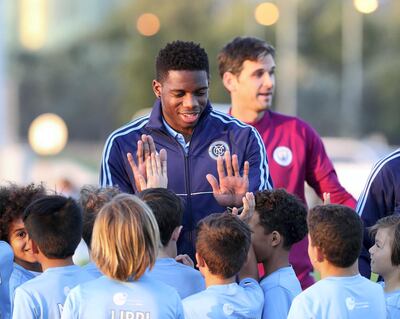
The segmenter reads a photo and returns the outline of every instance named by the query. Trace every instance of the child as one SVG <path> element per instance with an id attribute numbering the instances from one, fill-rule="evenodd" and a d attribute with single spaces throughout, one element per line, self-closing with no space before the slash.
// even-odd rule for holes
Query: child
<path id="1" fill-rule="evenodd" d="M 264 267 L 265 275 L 260 284 L 264 292 L 264 296 L 265 300 L 263 312 L 263 319 L 272 318 L 277 319 L 282 318 L 286 319 L 293 299 L 296 296 L 302 291 L 300 283 L 292 267 L 289 263 L 289 253 L 293 244 L 303 239 L 307 233 L 307 225 L 306 220 L 307 212 L 305 207 L 295 196 L 288 193 L 284 189 L 271 190 L 273 191 L 266 190 L 256 193 L 255 198 L 256 203 L 255 212 L 250 222 L 253 233 L 252 240 L 257 262 L 262 263 Z"/>
<path id="2" fill-rule="evenodd" d="M 94 222 L 97 215 L 103 205 L 111 200 L 115 196 L 121 192 L 118 189 L 113 187 L 99 188 L 90 185 L 86 185 L 81 189 L 79 201 L 81 206 L 83 210 L 83 231 L 82 236 L 88 248 L 90 254 L 91 248 L 91 241 L 93 229 Z M 92 274 L 95 278 L 99 277 L 103 275 L 98 269 L 94 263 L 95 262 L 91 261 L 87 264 L 83 268 L 87 271 Z"/>
<path id="3" fill-rule="evenodd" d="M 13 310 L 13 319 L 42 318 L 60 318 L 67 293 L 72 288 L 80 283 L 93 279 L 90 274 L 73 264 L 72 257 L 81 239 L 82 233 L 82 222 L 81 209 L 73 199 L 57 195 L 43 196 L 29 205 L 25 211 L 24 223 L 29 236 L 28 246 L 42 267 L 44 273 L 26 282 L 16 289 Z"/>
<path id="4" fill-rule="evenodd" d="M 361 252 L 363 228 L 361 220 L 354 210 L 342 205 L 319 205 L 309 211 L 307 219 L 309 234 L 309 244 L 308 251 L 310 259 L 315 269 L 320 272 L 321 280 L 298 295 L 293 301 L 287 319 L 294 319 L 311 318 L 318 319 L 327 318 L 370 319 L 386 318 L 385 302 L 382 287 L 361 276 L 358 271 L 357 259 Z"/>
<path id="5" fill-rule="evenodd" d="M 12 249 L 7 242 L 0 241 L 0 318 L 9 319 L 11 313 L 10 308 L 9 281 L 13 268 L 13 259 L 14 257 Z"/>
<path id="6" fill-rule="evenodd" d="M 183 206 L 180 198 L 173 192 L 164 188 L 150 188 L 140 193 L 140 197 L 151 209 L 157 221 L 160 233 L 162 247 L 159 251 L 154 267 L 149 274 L 153 278 L 161 281 L 175 288 L 182 299 L 188 296 L 201 291 L 205 289 L 205 284 L 202 276 L 199 271 L 193 269 L 193 261 L 191 266 L 185 265 L 176 261 L 176 257 L 184 262 L 191 258 L 184 255 L 177 256 L 177 243 L 182 227 Z"/>
<path id="7" fill-rule="evenodd" d="M 251 232 L 249 226 L 237 217 L 228 213 L 210 214 L 199 222 L 196 246 L 196 258 L 199 269 L 205 278 L 207 289 L 201 292 L 184 299 L 183 302 L 186 319 L 199 318 L 261 318 L 263 306 L 263 293 L 257 281 L 252 278 L 242 279 L 238 285 L 235 281 L 236 277 L 244 264 L 248 255 L 251 244 Z M 256 269 L 256 263 L 254 258 L 254 266 Z"/>
<path id="8" fill-rule="evenodd" d="M 153 266 L 156 258 L 159 244 L 159 232 L 156 220 L 149 207 L 134 195 L 120 194 L 104 205 L 97 216 L 94 225 L 92 243 L 92 258 L 100 270 L 105 276 L 100 277 L 93 281 L 80 285 L 72 290 L 68 296 L 64 306 L 63 319 L 76 318 L 94 318 L 98 319 L 107 318 L 117 319 L 136 318 L 183 318 L 182 304 L 178 294 L 173 288 L 158 281 L 152 279 L 145 273 L 147 268 Z"/>
<path id="9" fill-rule="evenodd" d="M 14 264 L 9 283 L 10 297 L 11 303 L 13 302 L 14 294 L 16 288 L 25 282 L 35 277 L 40 274 L 41 268 L 28 244 L 28 238 L 23 219 L 23 213 L 27 206 L 33 201 L 41 197 L 45 196 L 45 188 L 41 185 L 30 184 L 26 186 L 20 186 L 10 183 L 9 185 L 0 187 L 0 239 L 9 243 L 13 249 L 14 257 Z"/>
<path id="10" fill-rule="evenodd" d="M 369 250 L 371 257 L 371 270 L 383 277 L 384 281 L 382 284 L 384 287 L 387 309 L 390 315 L 390 318 L 400 318 L 400 215 L 392 215 L 379 219 L 370 230 L 373 239 L 375 237 L 375 244 Z"/>

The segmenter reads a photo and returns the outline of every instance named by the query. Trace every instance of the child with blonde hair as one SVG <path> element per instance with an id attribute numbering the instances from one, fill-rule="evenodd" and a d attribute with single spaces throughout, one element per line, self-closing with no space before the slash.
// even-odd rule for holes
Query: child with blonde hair
<path id="1" fill-rule="evenodd" d="M 387 308 L 390 318 L 400 318 L 400 215 L 391 215 L 386 217 L 379 219 L 375 225 L 370 228 L 370 232 L 375 241 L 374 245 L 369 250 L 371 257 L 371 270 L 383 277 L 385 283 L 381 282 L 384 289 Z"/>
<path id="2" fill-rule="evenodd" d="M 183 318 L 182 304 L 179 296 L 175 289 L 160 282 L 153 280 L 146 274 L 146 270 L 154 265 L 160 244 L 159 233 L 156 219 L 148 206 L 134 195 L 120 194 L 104 205 L 97 216 L 93 230 L 92 247 L 92 258 L 100 270 L 105 276 L 78 286 L 70 292 L 65 303 L 62 318 L 111 318 L 115 319 L 130 318 Z"/>

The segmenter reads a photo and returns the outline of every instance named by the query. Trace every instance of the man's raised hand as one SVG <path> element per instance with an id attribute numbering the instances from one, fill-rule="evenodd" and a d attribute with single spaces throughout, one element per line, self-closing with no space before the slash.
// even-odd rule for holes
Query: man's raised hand
<path id="1" fill-rule="evenodd" d="M 241 206 L 243 196 L 248 192 L 249 182 L 248 178 L 249 172 L 249 165 L 248 161 L 245 161 L 243 169 L 243 176 L 240 175 L 239 169 L 238 158 L 236 154 L 230 155 L 230 151 L 226 151 L 223 157 L 218 157 L 217 162 L 217 168 L 219 183 L 217 180 L 212 174 L 207 174 L 206 177 L 212 188 L 214 196 L 218 203 L 222 206 L 233 206 L 237 207 Z"/>

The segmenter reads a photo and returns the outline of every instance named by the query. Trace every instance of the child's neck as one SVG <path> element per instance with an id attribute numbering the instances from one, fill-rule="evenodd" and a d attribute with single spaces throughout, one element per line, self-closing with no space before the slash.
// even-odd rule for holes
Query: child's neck
<path id="1" fill-rule="evenodd" d="M 289 262 L 289 251 L 283 250 L 279 250 L 268 260 L 263 261 L 263 265 L 265 274 L 264 277 L 268 276 L 277 270 L 284 267 L 288 267 L 290 265 Z"/>
<path id="2" fill-rule="evenodd" d="M 171 241 L 166 245 L 159 249 L 159 252 L 157 258 L 175 258 L 177 255 L 177 248 L 176 243 L 175 241 Z"/>
<path id="3" fill-rule="evenodd" d="M 62 267 L 74 265 L 72 258 L 72 256 L 64 259 L 57 259 L 41 258 L 40 262 L 42 266 L 43 271 L 44 271 L 49 268 Z"/>
<path id="4" fill-rule="evenodd" d="M 318 269 L 319 273 L 320 271 L 321 279 L 323 279 L 327 277 L 347 277 L 354 276 L 358 274 L 359 274 L 358 267 L 358 263 L 356 262 L 352 265 L 350 267 L 346 267 L 344 268 L 333 265 L 327 261 L 325 261 L 319 265 Z"/>
<path id="5" fill-rule="evenodd" d="M 388 274 L 383 277 L 385 282 L 385 284 L 384 291 L 387 293 L 392 292 L 398 290 L 400 290 L 400 267 L 399 267 L 398 271 L 394 271 L 389 274 Z"/>
<path id="6" fill-rule="evenodd" d="M 235 276 L 228 278 L 223 278 L 219 276 L 211 275 L 206 275 L 204 279 L 205 279 L 205 283 L 207 288 L 214 285 L 225 285 L 230 284 L 235 282 L 236 276 Z"/>

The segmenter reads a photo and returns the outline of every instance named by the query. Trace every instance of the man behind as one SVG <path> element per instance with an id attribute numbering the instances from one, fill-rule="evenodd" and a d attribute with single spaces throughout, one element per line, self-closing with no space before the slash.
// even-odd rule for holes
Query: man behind
<path id="1" fill-rule="evenodd" d="M 123 192 L 135 193 L 142 190 L 137 182 L 140 175 L 145 175 L 144 163 L 151 153 L 165 149 L 168 154 L 168 187 L 185 201 L 185 207 L 182 234 L 178 243 L 178 253 L 187 253 L 194 259 L 194 229 L 198 221 L 212 212 L 223 212 L 227 206 L 241 206 L 242 198 L 247 191 L 272 188 L 264 145 L 256 130 L 227 115 L 213 110 L 208 100 L 209 78 L 209 67 L 207 54 L 199 45 L 192 42 L 176 41 L 166 45 L 159 53 L 156 60 L 156 78 L 151 85 L 157 98 L 150 115 L 138 119 L 115 131 L 109 136 L 104 149 L 100 179 L 102 186 L 118 185 Z M 137 168 L 132 170 L 126 153 L 137 154 Z M 215 178 L 218 174 L 219 182 Z"/>
<path id="2" fill-rule="evenodd" d="M 316 192 L 321 199 L 324 192 L 330 193 L 332 203 L 340 203 L 351 207 L 355 207 L 355 200 L 340 184 L 333 166 L 326 153 L 321 139 L 313 128 L 297 117 L 282 115 L 271 110 L 275 85 L 275 51 L 273 47 L 264 41 L 253 37 L 237 37 L 225 46 L 218 55 L 219 70 L 224 86 L 230 92 L 232 106 L 230 112 L 235 117 L 255 127 L 261 135 L 267 151 L 272 179 L 276 188 L 284 188 L 290 193 L 295 194 L 305 203 L 304 181 L 308 183 Z M 312 266 L 307 256 L 307 237 L 294 245 L 290 256 L 290 260 L 302 285 L 303 289 L 311 285 L 314 281 L 311 275 Z"/>

